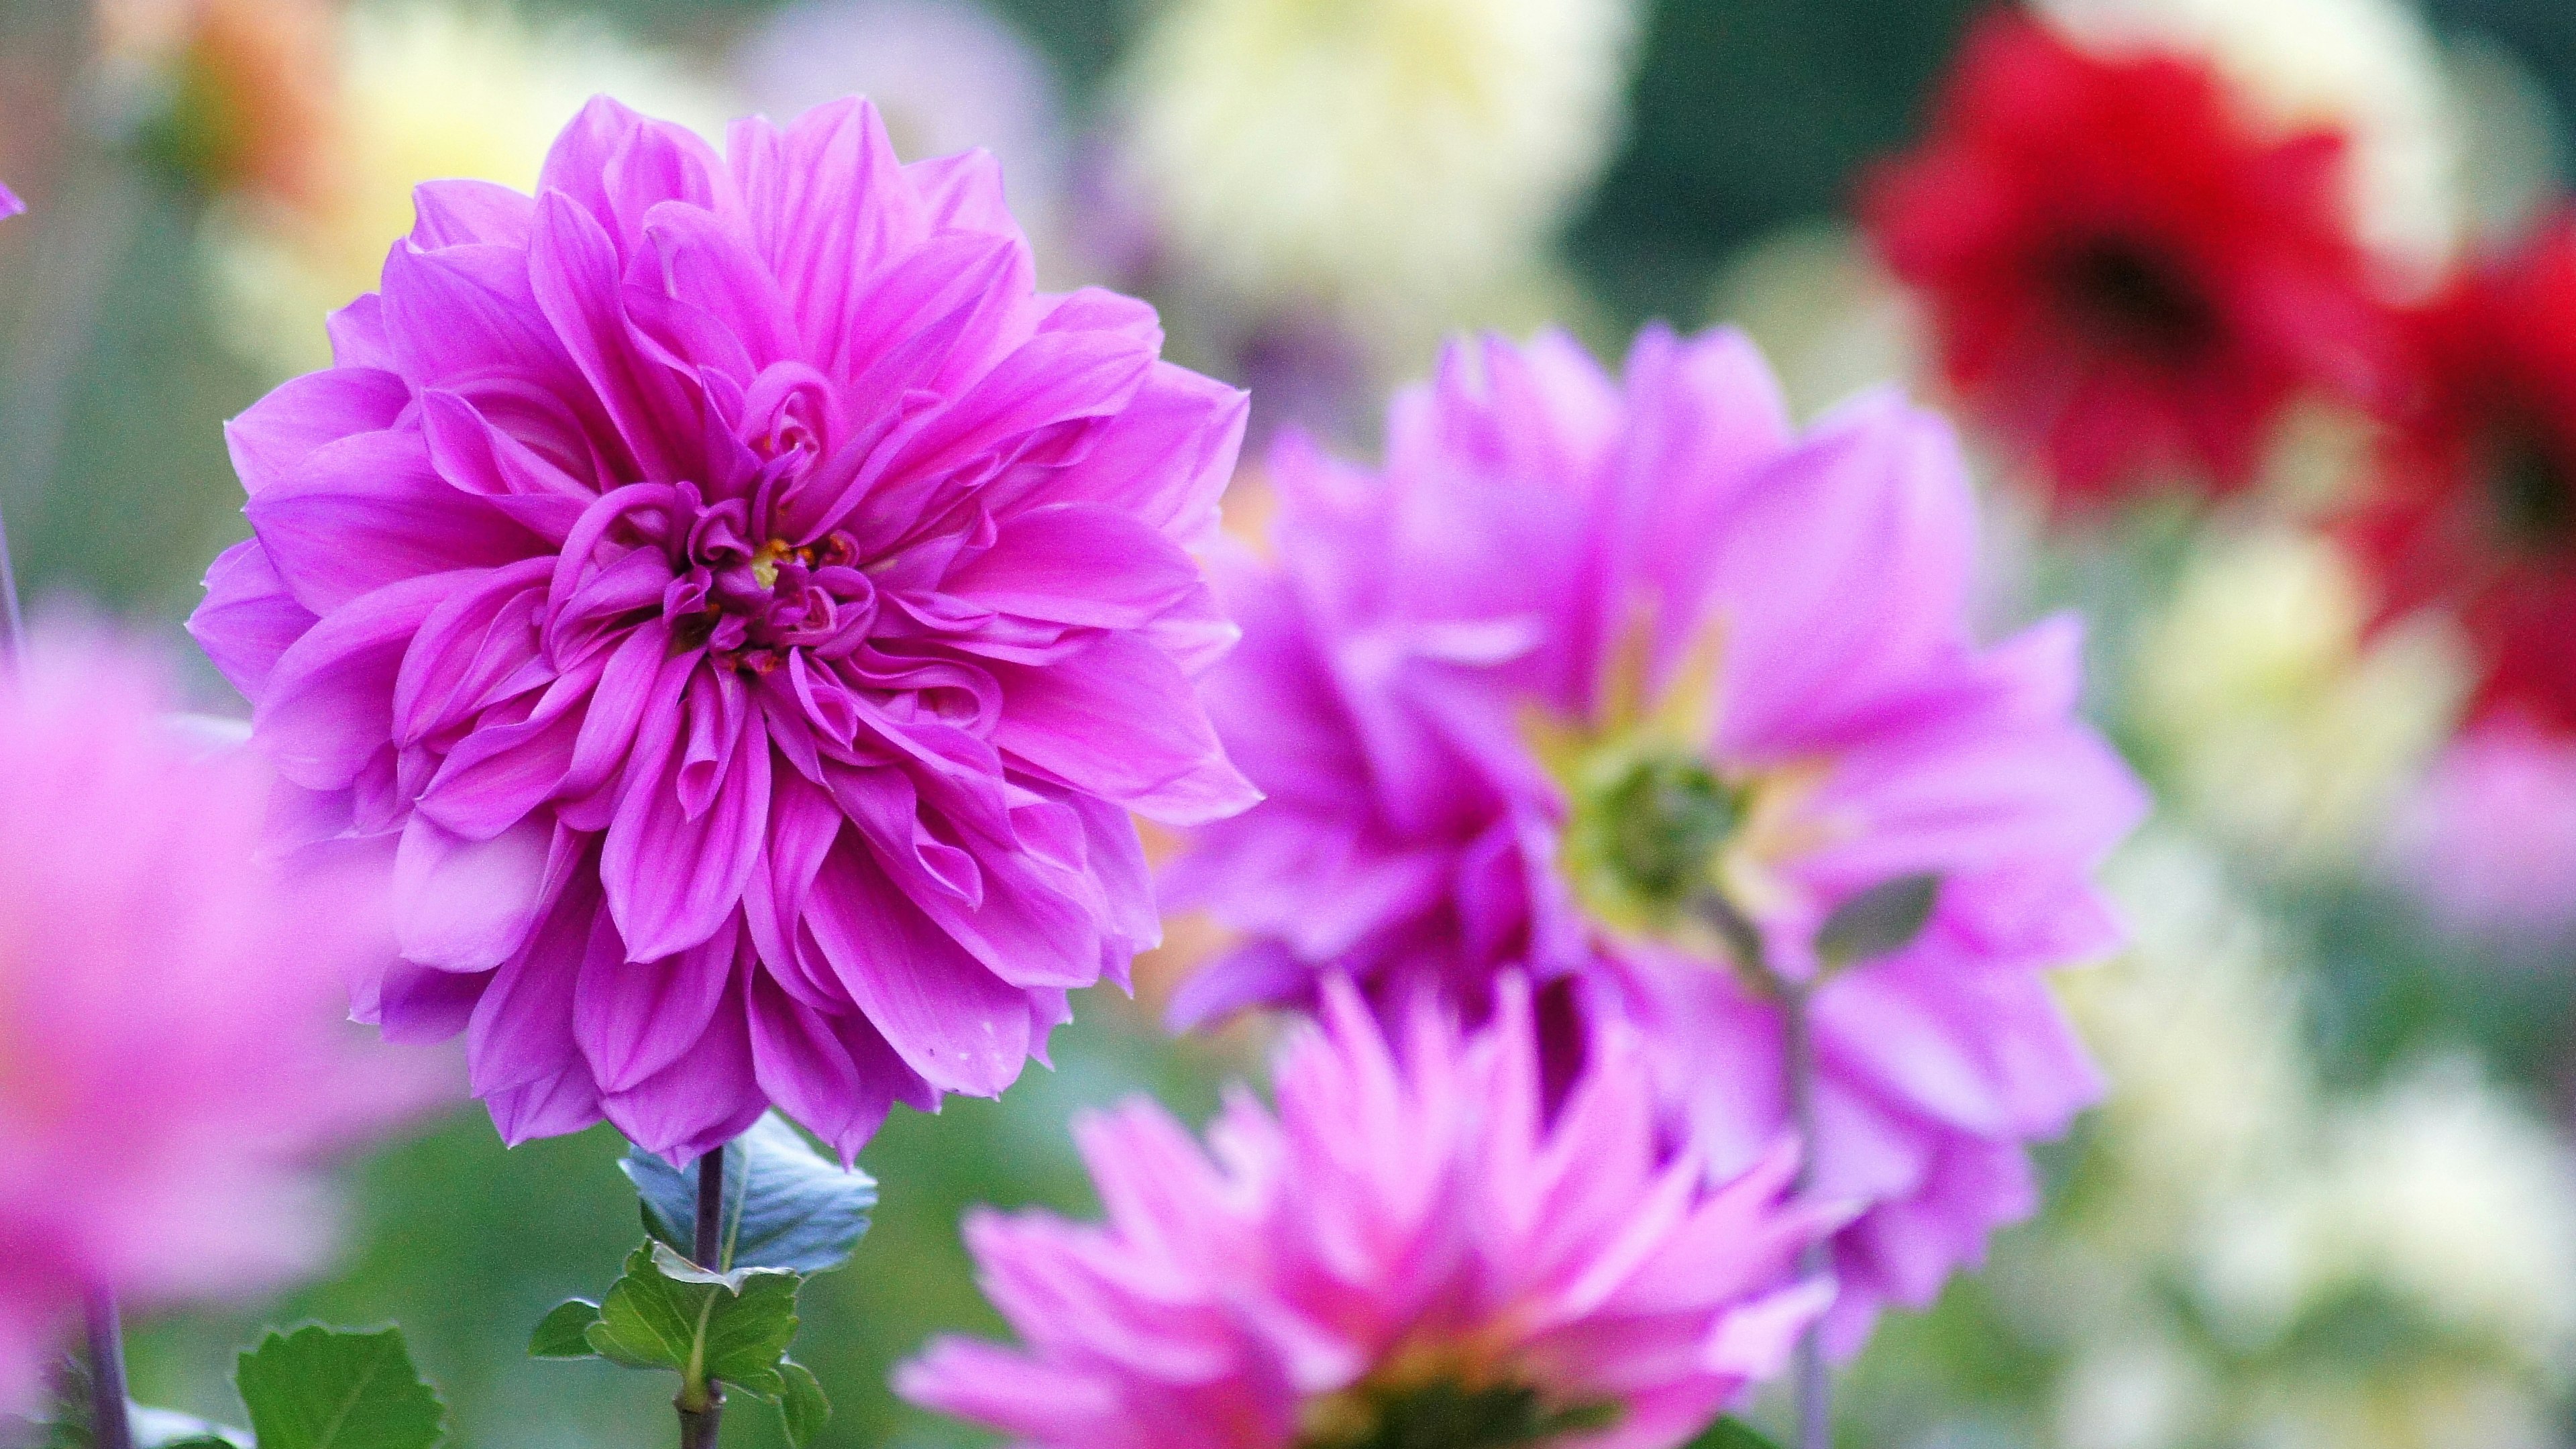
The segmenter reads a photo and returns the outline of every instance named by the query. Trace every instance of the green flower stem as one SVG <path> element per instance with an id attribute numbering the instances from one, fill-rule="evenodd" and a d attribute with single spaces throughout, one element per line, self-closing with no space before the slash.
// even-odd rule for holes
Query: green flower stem
<path id="1" fill-rule="evenodd" d="M 87 1300 L 87 1338 L 94 1449 L 133 1449 L 132 1425 L 128 1407 L 127 1379 L 119 1316 L 113 1297 L 104 1290 L 93 1290 Z"/>

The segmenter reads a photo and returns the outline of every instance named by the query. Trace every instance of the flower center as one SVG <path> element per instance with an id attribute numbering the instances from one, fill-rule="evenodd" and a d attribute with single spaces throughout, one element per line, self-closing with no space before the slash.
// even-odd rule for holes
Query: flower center
<path id="1" fill-rule="evenodd" d="M 1579 890 L 1605 918 L 1661 926 L 1676 920 L 1701 892 L 1716 888 L 1719 857 L 1746 814 L 1747 791 L 1724 781 L 1702 760 L 1655 750 L 1612 748 L 1597 751 L 1573 773 L 1564 846 L 1566 867 Z"/>
<path id="2" fill-rule="evenodd" d="M 703 648 L 741 669 L 763 674 L 784 664 L 788 651 L 853 642 L 875 623 L 877 602 L 874 580 L 860 568 L 856 541 L 840 530 L 802 546 L 773 536 L 752 547 L 740 537 L 741 504 L 730 502 L 703 508 L 686 532 L 676 574 L 664 593 L 663 608 L 677 649 Z"/>
<path id="3" fill-rule="evenodd" d="M 1296 1441 L 1296 1449 L 1514 1449 L 1518 1446 L 1541 1446 L 1575 1434 L 1597 1432 L 1614 1424 L 1621 1406 L 1609 1401 L 1553 1408 L 1536 1388 L 1517 1383 L 1474 1385 L 1446 1378 L 1401 1385 L 1366 1383 L 1309 1405 L 1305 1412 L 1306 1430 Z"/>
<path id="4" fill-rule="evenodd" d="M 2576 535 L 2576 485 L 2541 429 L 2526 419 L 2514 419 L 2491 430 L 2484 445 L 2483 472 L 2495 527 L 2507 545 L 2545 551 L 2565 544 Z"/>
<path id="5" fill-rule="evenodd" d="M 2168 362 L 2189 359 L 2206 349 L 2219 332 L 2218 317 L 2209 300 L 2182 268 L 2166 258 L 2124 240 L 2099 240 L 2075 248 L 2058 263 L 2054 280 L 2061 305 L 2079 326 L 2110 343 L 2140 350 Z"/>

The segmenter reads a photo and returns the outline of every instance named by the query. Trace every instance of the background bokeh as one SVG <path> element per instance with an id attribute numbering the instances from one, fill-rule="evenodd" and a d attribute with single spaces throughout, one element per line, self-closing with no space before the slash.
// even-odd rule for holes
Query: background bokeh
<path id="1" fill-rule="evenodd" d="M 1148 43 L 1163 10 L 1142 0 L 828 1 L 790 16 L 767 0 L 320 3 L 0 0 L 0 172 L 35 210 L 0 229 L 0 497 L 22 589 L 42 606 L 111 610 L 172 642 L 208 559 L 243 532 L 219 426 L 319 347 L 319 309 L 346 299 L 407 220 L 400 184 L 455 168 L 517 179 L 587 89 L 701 122 L 862 88 L 884 100 L 907 147 L 992 144 L 1059 280 L 1110 279 L 1164 304 L 1176 357 L 1256 388 L 1257 432 L 1293 421 L 1363 443 L 1387 383 L 1423 371 L 1442 329 L 1562 319 L 1609 352 L 1645 318 L 1745 322 L 1775 351 L 1803 404 L 1911 367 L 1904 320 L 1841 231 L 1856 167 L 1907 142 L 1975 4 L 1960 0 L 1668 0 L 1649 6 L 1482 0 L 1497 14 L 1600 29 L 1602 75 L 1489 76 L 1543 103 L 1442 141 L 1409 115 L 1400 67 L 1379 95 L 1392 146 L 1454 144 L 1456 185 L 1393 198 L 1316 183 L 1353 255 L 1292 245 L 1225 197 L 1156 194 L 1151 160 L 1214 178 L 1229 131 L 1155 132 L 1240 77 L 1192 73 L 1223 47 Z M 2385 865 L 2458 693 L 2438 640 L 2361 639 L 2348 584 L 2276 513 L 2147 506 L 2069 536 L 1996 489 L 1996 625 L 2072 602 L 2093 616 L 2100 716 L 2159 787 L 2165 810 L 2114 870 L 2140 944 L 2069 991 L 2116 1083 L 2109 1105 L 2048 1154 L 2053 1202 L 1929 1315 L 1895 1317 L 1856 1373 L 1850 1442 L 1926 1449 L 2565 1444 L 2576 1437 L 2576 1180 L 2565 1137 L 2576 1095 L 2576 962 L 2563 921 L 2484 931 L 2447 919 Z M 349 1243 L 338 1274 L 260 1312 L 204 1312 L 140 1325 L 137 1396 L 230 1418 L 229 1355 L 263 1318 L 404 1323 L 464 1445 L 634 1444 L 666 1437 L 669 1411 L 642 1377 L 525 1359 L 526 1332 L 555 1300 L 604 1285 L 638 1230 L 608 1130 L 504 1152 L 479 1112 L 464 1109 L 351 1169 Z M 956 1219 L 973 1202 L 1088 1208 L 1066 1119 L 1140 1090 L 1202 1118 L 1226 1076 L 1259 1074 L 1262 1027 L 1177 1043 L 1154 1023 L 1168 959 L 1134 1003 L 1091 992 L 1054 1055 L 999 1103 L 954 1099 L 937 1119 L 899 1112 L 862 1161 L 884 1184 L 880 1222 L 851 1266 L 814 1286 L 798 1351 L 836 1399 L 828 1446 L 978 1443 L 892 1399 L 885 1372 L 933 1330 L 996 1328 L 969 1281 Z M 2410 15 L 2453 97 L 2445 146 L 2463 231 L 2546 204 L 2576 137 L 2576 9 L 2562 0 L 2436 0 Z M 1372 294 L 1413 249 L 1493 260 L 1450 293 Z M 1567 143 L 1545 177 L 1516 174 L 1510 123 Z M 779 1442 L 771 1416 L 751 1407 L 726 1418 L 731 1444 Z M 1333 138 L 1289 139 L 1299 165 L 1331 168 Z M 209 707 L 239 707 L 201 670 Z M 2354 1 L 2356 27 L 2395 11 Z M 2298 0 L 2330 29 L 2338 5 Z M 1206 935 L 1182 922 L 1172 958 Z"/>

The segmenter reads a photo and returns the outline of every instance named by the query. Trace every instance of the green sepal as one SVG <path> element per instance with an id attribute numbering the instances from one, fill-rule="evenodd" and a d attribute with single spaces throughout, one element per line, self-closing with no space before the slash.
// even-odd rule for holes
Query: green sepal
<path id="1" fill-rule="evenodd" d="M 1829 969 L 1845 967 L 1893 953 L 1912 943 L 1927 925 L 1938 899 L 1941 877 L 1924 873 L 1896 877 L 1871 887 L 1845 901 L 1830 914 L 1816 935 L 1815 948 L 1818 959 Z"/>
<path id="2" fill-rule="evenodd" d="M 234 1378 L 260 1449 L 429 1449 L 444 1437 L 444 1407 L 434 1389 L 419 1375 L 398 1327 L 362 1332 L 315 1325 L 267 1333 L 256 1348 L 240 1354 Z"/>
<path id="3" fill-rule="evenodd" d="M 816 1152 L 788 1121 L 771 1111 L 725 1148 L 726 1208 L 718 1266 L 786 1269 L 810 1275 L 844 1263 L 868 1228 L 878 1189 L 869 1174 L 842 1166 Z M 694 1168 L 677 1168 L 643 1149 L 631 1148 L 619 1165 L 638 1191 L 645 1230 L 686 1257 L 693 1250 L 698 1176 Z"/>
<path id="4" fill-rule="evenodd" d="M 587 1340 L 587 1330 L 601 1318 L 600 1305 L 584 1299 L 574 1298 L 561 1303 L 541 1320 L 532 1334 L 529 1351 L 531 1357 L 542 1359 L 590 1359 L 598 1356 Z"/>

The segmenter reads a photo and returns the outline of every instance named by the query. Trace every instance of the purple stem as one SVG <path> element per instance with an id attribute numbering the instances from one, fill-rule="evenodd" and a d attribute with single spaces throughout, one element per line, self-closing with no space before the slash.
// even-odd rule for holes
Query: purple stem
<path id="1" fill-rule="evenodd" d="M 698 1179 L 693 1228 L 693 1258 L 699 1267 L 712 1272 L 723 1272 L 723 1215 L 726 1187 L 725 1154 L 721 1147 L 702 1155 L 697 1164 Z M 703 1408 L 694 1410 L 683 1403 L 675 1404 L 679 1417 L 681 1449 L 715 1449 L 719 1439 L 723 1401 L 722 1386 L 711 1381 L 707 1385 L 707 1402 Z"/>
<path id="2" fill-rule="evenodd" d="M 94 1449 L 133 1449 L 126 1371 L 118 1312 L 112 1296 L 103 1290 L 93 1290 L 87 1298 L 87 1338 Z"/>

